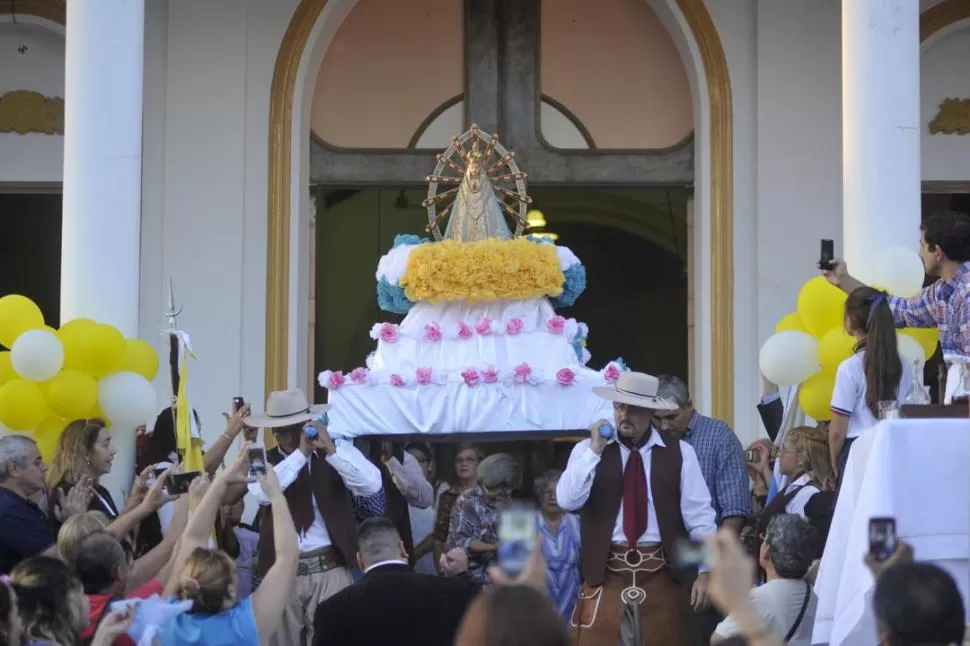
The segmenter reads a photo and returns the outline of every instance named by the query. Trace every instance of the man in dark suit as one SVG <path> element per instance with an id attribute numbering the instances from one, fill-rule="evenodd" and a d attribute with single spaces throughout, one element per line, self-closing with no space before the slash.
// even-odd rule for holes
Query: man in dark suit
<path id="1" fill-rule="evenodd" d="M 358 566 L 364 573 L 362 580 L 348 587 L 320 603 L 315 614 L 314 646 L 329 644 L 372 646 L 450 646 L 467 607 L 476 593 L 460 580 L 416 573 L 408 565 L 408 556 L 394 522 L 386 517 L 373 517 L 364 521 L 359 528 Z"/>

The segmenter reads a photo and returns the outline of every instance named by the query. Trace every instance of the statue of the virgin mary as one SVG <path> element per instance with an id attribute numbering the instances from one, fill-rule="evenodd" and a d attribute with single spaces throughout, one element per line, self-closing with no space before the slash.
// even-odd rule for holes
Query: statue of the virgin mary
<path id="1" fill-rule="evenodd" d="M 476 139 L 468 156 L 468 164 L 458 191 L 443 238 L 460 242 L 472 242 L 491 238 L 502 239 L 512 239 L 512 233 L 505 221 L 503 211 L 483 164 L 483 160 Z"/>

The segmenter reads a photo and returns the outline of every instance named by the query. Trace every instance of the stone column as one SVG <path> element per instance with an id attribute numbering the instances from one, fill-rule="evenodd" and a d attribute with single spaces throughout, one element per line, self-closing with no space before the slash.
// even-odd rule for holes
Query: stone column
<path id="1" fill-rule="evenodd" d="M 892 246 L 903 246 L 916 251 L 921 216 L 919 3 L 912 0 L 842 0 L 842 122 L 843 144 L 843 213 L 844 255 L 851 273 L 865 282 L 871 281 L 874 262 L 880 251 Z"/>
<path id="2" fill-rule="evenodd" d="M 114 326 L 129 338 L 138 334 L 144 37 L 144 0 L 67 0 L 65 56 L 65 125 L 61 278 L 61 322 L 84 316 Z M 130 486 L 134 464 L 135 430 L 115 428 L 111 436 L 118 450 L 111 474 L 103 479 L 121 508 L 120 490 Z"/>

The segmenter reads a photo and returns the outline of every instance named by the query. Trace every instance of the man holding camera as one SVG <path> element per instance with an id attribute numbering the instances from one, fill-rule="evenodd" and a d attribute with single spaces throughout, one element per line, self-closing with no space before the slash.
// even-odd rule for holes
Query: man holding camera
<path id="1" fill-rule="evenodd" d="M 623 372 L 614 387 L 593 388 L 595 394 L 614 402 L 615 427 L 602 419 L 591 428 L 591 438 L 576 444 L 557 486 L 556 497 L 562 509 L 580 512 L 582 589 L 570 622 L 576 646 L 688 646 L 690 639 L 690 606 L 699 609 L 706 605 L 707 573 L 701 550 L 692 550 L 686 540 L 701 541 L 716 531 L 715 514 L 696 454 L 690 445 L 658 430 L 656 411 L 676 411 L 677 403 L 658 397 L 658 378 L 641 373 Z M 684 569 L 699 565 L 701 572 L 688 592 Z"/>
<path id="2" fill-rule="evenodd" d="M 385 512 L 381 473 L 350 441 L 330 439 L 326 426 L 315 420 L 326 412 L 328 406 L 310 406 L 301 390 L 270 393 L 264 415 L 253 415 L 244 420 L 248 427 L 271 429 L 279 446 L 266 452 L 265 461 L 273 465 L 298 532 L 300 557 L 296 587 L 272 642 L 279 646 L 306 646 L 313 642 L 313 619 L 318 603 L 353 583 L 350 566 L 358 550 L 357 520 Z M 273 563 L 275 552 L 272 516 L 260 513 L 257 578 L 261 578 Z M 248 488 L 262 506 L 270 504 L 258 483 L 252 483 Z"/>

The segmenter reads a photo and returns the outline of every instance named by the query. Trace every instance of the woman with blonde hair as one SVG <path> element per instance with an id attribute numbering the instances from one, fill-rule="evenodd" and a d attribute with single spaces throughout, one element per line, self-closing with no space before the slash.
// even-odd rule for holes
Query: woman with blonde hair
<path id="1" fill-rule="evenodd" d="M 255 646 L 268 643 L 280 625 L 285 607 L 295 586 L 298 560 L 298 539 L 292 516 L 274 470 L 269 469 L 258 477 L 261 487 L 270 500 L 276 550 L 274 561 L 255 592 L 243 599 L 237 598 L 237 582 L 234 562 L 224 551 L 208 548 L 209 538 L 228 485 L 245 482 L 248 469 L 248 452 L 245 445 L 233 465 L 217 476 L 188 521 L 174 565 L 172 577 L 165 589 L 165 596 L 173 595 L 180 600 L 192 600 L 191 610 L 166 623 L 160 636 L 162 646 L 183 646 L 191 644 L 205 644 L 209 646 Z"/>
<path id="2" fill-rule="evenodd" d="M 111 471 L 113 460 L 117 452 L 111 441 L 111 436 L 104 420 L 93 418 L 75 420 L 67 425 L 60 437 L 56 451 L 46 477 L 51 492 L 52 502 L 56 503 L 71 487 L 89 481 L 92 485 L 92 495 L 88 510 L 102 512 L 112 521 L 121 514 L 107 489 L 98 484 L 99 479 Z"/>
<path id="3" fill-rule="evenodd" d="M 57 549 L 62 559 L 69 564 L 73 563 L 77 555 L 77 546 L 85 537 L 100 531 L 104 531 L 108 526 L 110 521 L 106 515 L 98 511 L 89 511 L 72 516 L 63 523 L 58 531 L 57 538 Z"/>
<path id="4" fill-rule="evenodd" d="M 75 646 L 78 642 L 80 631 L 90 623 L 86 597 L 79 579 L 64 562 L 56 558 L 44 556 L 36 556 L 23 561 L 13 569 L 10 575 L 10 584 L 16 595 L 18 608 L 24 627 L 23 637 L 32 646 Z"/>
<path id="5" fill-rule="evenodd" d="M 817 517 L 814 507 L 825 507 L 828 503 L 812 505 L 813 499 L 822 493 L 823 484 L 832 473 L 827 434 L 819 428 L 807 426 L 799 426 L 790 430 L 786 435 L 777 457 L 781 473 L 789 483 L 765 506 L 757 521 L 757 537 L 755 554 L 759 552 L 770 522 L 777 515 L 786 513 L 797 515 L 815 524 Z"/>

